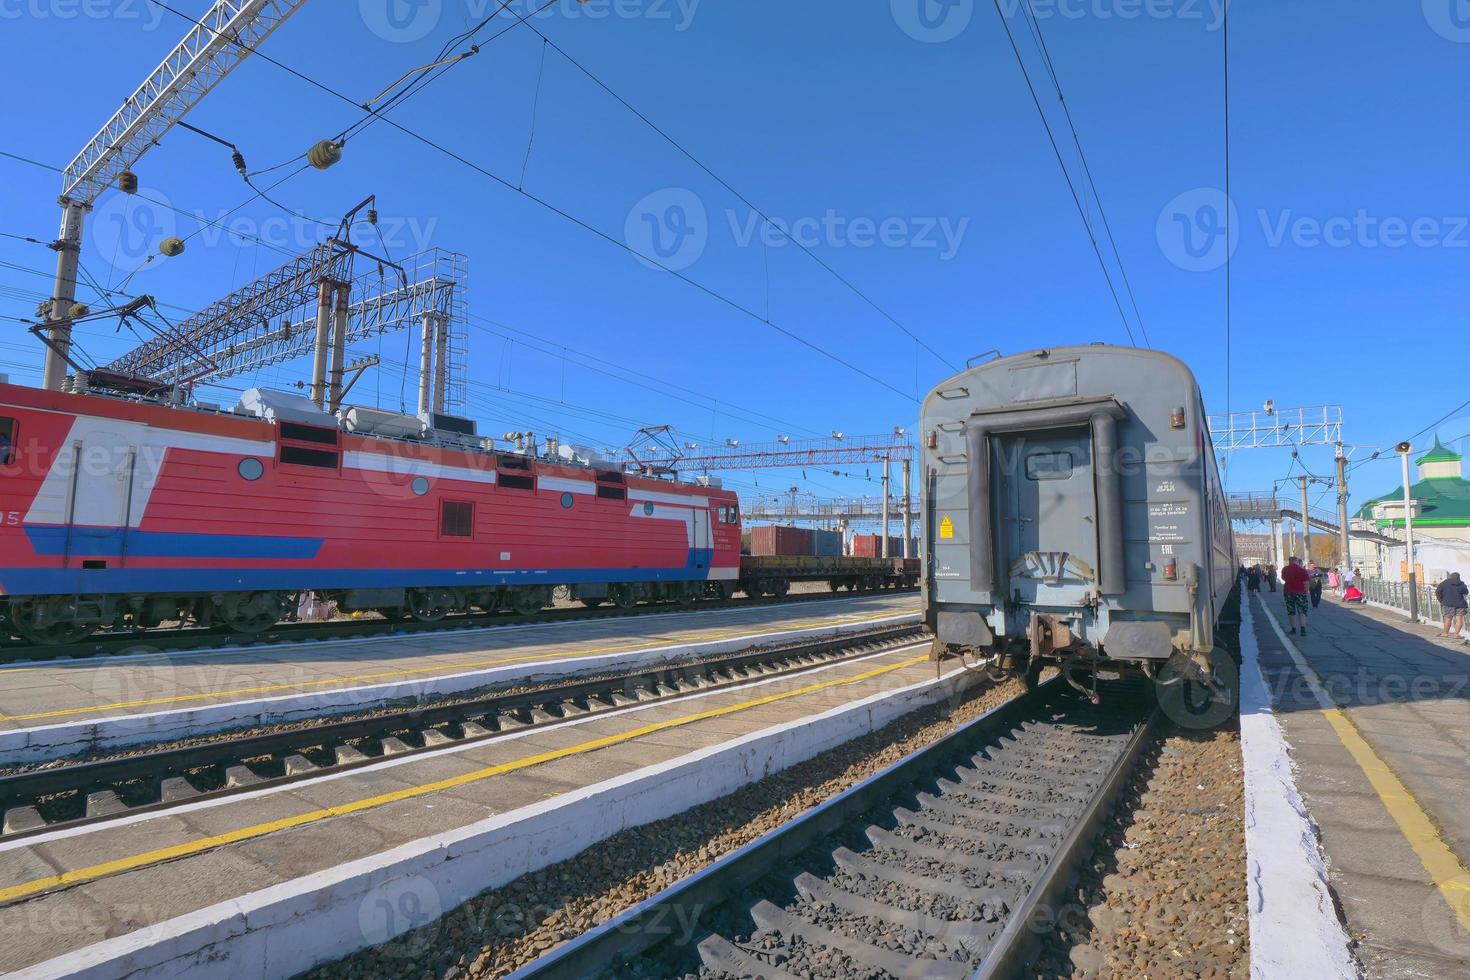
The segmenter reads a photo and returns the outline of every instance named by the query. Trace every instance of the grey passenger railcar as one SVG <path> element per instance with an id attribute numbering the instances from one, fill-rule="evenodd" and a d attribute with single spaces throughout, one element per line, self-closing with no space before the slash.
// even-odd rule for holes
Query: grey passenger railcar
<path id="1" fill-rule="evenodd" d="M 1097 677 L 1138 669 L 1161 688 L 1193 692 L 1196 714 L 1221 715 L 1235 707 L 1237 670 L 1228 652 L 1216 648 L 1215 633 L 1221 610 L 1237 576 L 1233 537 L 1198 383 L 1187 366 L 1171 355 L 1140 349 L 1098 345 L 1041 350 L 992 360 L 943 381 L 926 397 L 922 410 L 925 558 L 923 581 L 926 618 L 936 637 L 935 654 L 978 654 L 1001 668 L 1024 673 L 1033 684 L 1046 664 L 1059 665 L 1069 683 L 1096 699 Z"/>

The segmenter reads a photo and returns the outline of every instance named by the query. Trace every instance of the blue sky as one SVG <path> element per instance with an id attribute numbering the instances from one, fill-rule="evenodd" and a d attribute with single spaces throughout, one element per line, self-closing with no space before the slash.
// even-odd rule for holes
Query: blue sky
<path id="1" fill-rule="evenodd" d="M 1463 193 L 1470 1 L 1290 0 L 1245 4 L 1232 11 L 1233 331 L 1226 392 L 1220 0 L 1034 0 L 1037 20 L 1078 130 L 1148 337 L 1195 368 L 1211 409 L 1343 404 L 1351 444 L 1390 446 L 1463 401 L 1470 207 Z M 621 446 L 639 424 L 673 423 L 692 441 L 751 441 L 913 426 L 918 394 L 948 374 L 947 366 L 796 246 L 766 235 L 748 208 L 527 29 L 517 25 L 394 112 L 391 117 L 614 239 L 608 239 L 382 124 L 350 140 L 337 167 L 294 175 L 270 196 L 329 223 L 373 192 L 394 256 L 434 245 L 469 256 L 471 413 L 491 432 L 529 428 L 600 446 Z M 949 363 L 992 349 L 1129 339 L 990 0 L 899 0 L 717 3 L 712 0 L 559 0 L 535 25 Z M 110 191 L 89 220 L 83 265 L 102 286 L 155 295 L 172 314 L 200 307 L 312 245 L 324 230 L 260 200 L 228 213 L 251 196 L 219 145 L 175 129 L 135 167 L 145 194 L 186 214 Z M 188 27 L 147 0 L 0 0 L 0 82 L 8 93 L 0 150 L 63 166 Z M 363 102 L 495 8 L 491 0 L 315 0 L 266 41 L 264 53 Z M 252 170 L 288 161 L 362 113 L 262 59 L 252 59 L 225 80 L 188 121 L 239 145 Z M 0 371 L 34 381 L 42 356 L 19 322 L 49 290 L 50 250 L 0 236 Z M 51 240 L 57 227 L 57 174 L 0 156 L 0 233 Z M 876 469 L 848 467 L 844 476 L 784 470 L 729 475 L 742 491 L 803 487 L 822 497 L 877 493 Z M 1000 0 L 1076 180 L 1082 171 L 1020 0 Z M 1232 489 L 1263 489 L 1289 470 L 1288 452 L 1237 453 L 1227 468 Z M 384 341 L 385 366 L 358 387 L 396 408 L 408 337 Z M 1367 499 L 1397 484 L 1395 459 L 1355 469 L 1354 499 Z M 127 345 L 94 323 L 82 343 L 104 361 Z M 190 235 L 186 254 L 140 266 L 165 234 Z M 718 297 L 634 258 L 620 243 L 650 251 Z M 288 384 L 305 373 L 299 364 L 230 383 Z M 1470 434 L 1470 412 L 1455 412 L 1438 430 L 1447 438 Z M 1134 313 L 1105 238 L 1102 243 L 1130 321 Z M 1331 450 L 1311 449 L 1305 463 L 1326 474 Z M 199 226 L 198 217 L 224 221 L 247 239 Z M 181 11 L 198 16 L 205 0 L 170 0 Z M 1086 210 L 1101 236 L 1096 203 L 1083 186 Z"/>

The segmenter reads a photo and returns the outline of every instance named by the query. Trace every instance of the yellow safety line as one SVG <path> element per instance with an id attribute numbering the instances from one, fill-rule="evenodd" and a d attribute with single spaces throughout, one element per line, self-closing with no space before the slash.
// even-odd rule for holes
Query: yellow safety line
<path id="1" fill-rule="evenodd" d="M 193 694 L 176 695 L 9 715 L 0 714 L 0 722 L 30 721 L 93 712 L 291 690 L 440 672 L 445 673 L 490 666 L 561 659 L 573 659 L 609 653 L 624 653 L 651 648 L 648 641 L 634 645 L 587 647 L 574 651 L 562 650 L 542 655 L 504 656 L 492 659 L 398 669 L 343 677 L 331 677 L 307 681 L 278 683 Z M 751 624 L 735 629 L 699 632 L 653 641 L 658 646 L 670 646 L 750 635 Z M 841 621 L 823 619 L 784 624 L 779 632 L 811 628 L 823 625 L 851 625 L 891 618 L 895 613 L 881 616 Z M 197 665 L 203 669 L 214 665 Z"/>
<path id="2" fill-rule="evenodd" d="M 1283 632 L 1275 617 L 1262 600 L 1261 605 L 1274 631 L 1282 642 L 1317 699 L 1321 712 L 1369 782 L 1463 928 L 1470 933 L 1470 873 L 1445 841 L 1420 803 L 1365 739 L 1356 725 L 1341 708 L 1296 647 Z"/>
<path id="3" fill-rule="evenodd" d="M 653 723 L 625 732 L 595 739 L 427 783 L 247 827 L 69 871 L 0 889 L 0 904 L 56 888 L 208 851 L 214 848 L 317 822 L 332 816 L 341 816 L 466 785 L 547 762 L 619 744 L 642 736 L 835 687 L 859 682 L 928 661 L 927 654 L 846 677 L 814 683 L 785 693 L 779 693 Z"/>

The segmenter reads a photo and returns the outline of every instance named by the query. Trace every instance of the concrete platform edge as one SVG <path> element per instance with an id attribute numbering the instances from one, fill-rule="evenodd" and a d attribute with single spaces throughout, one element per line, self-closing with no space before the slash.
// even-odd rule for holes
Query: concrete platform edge
<path id="1" fill-rule="evenodd" d="M 0 755 L 9 765 L 42 762 L 87 752 L 117 749 L 152 742 L 164 742 L 237 728 L 268 725 L 352 712 L 391 702 L 422 702 L 509 681 L 532 682 L 571 677 L 608 670 L 647 666 L 691 656 L 709 656 L 766 644 L 832 637 L 872 628 L 920 621 L 919 613 L 907 613 L 854 623 L 767 632 L 756 632 L 718 640 L 650 647 L 618 653 L 502 666 L 441 676 L 330 691 L 283 695 L 160 712 L 70 722 L 0 732 Z"/>
<path id="2" fill-rule="evenodd" d="M 1253 631 L 1254 619 L 1248 596 L 1241 606 L 1241 743 L 1244 772 L 1251 976 L 1260 980 L 1291 976 L 1355 978 L 1360 974 L 1328 887 L 1327 871 L 1318 843 L 1318 831 L 1297 788 L 1288 745 L 1273 712 L 1270 692 L 1259 665 L 1259 648 Z"/>
<path id="3" fill-rule="evenodd" d="M 623 829 L 669 817 L 820 754 L 910 712 L 955 696 L 981 680 L 974 672 L 960 670 L 770 728 L 435 836 L 253 893 L 60 956 L 13 973 L 12 977 L 169 978 L 180 976 L 234 980 L 239 976 L 286 977 L 391 937 L 364 928 L 365 914 L 386 902 L 395 909 L 401 896 L 432 897 L 443 912 L 480 893 L 567 858 Z"/>

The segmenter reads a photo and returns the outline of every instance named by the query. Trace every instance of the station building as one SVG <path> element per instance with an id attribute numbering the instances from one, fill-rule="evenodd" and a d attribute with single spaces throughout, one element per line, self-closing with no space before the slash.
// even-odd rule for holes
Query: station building
<path id="1" fill-rule="evenodd" d="M 1463 475 L 1463 456 L 1449 448 L 1437 438 L 1433 447 L 1415 460 L 1419 479 L 1409 487 L 1411 517 L 1415 534 L 1417 575 L 1420 582 L 1435 583 L 1451 570 L 1470 578 L 1470 483 Z M 1405 525 L 1404 488 L 1400 486 L 1367 502 L 1356 512 L 1350 524 L 1355 528 L 1376 530 L 1393 537 L 1403 538 Z M 1404 548 L 1356 540 L 1351 543 L 1354 564 L 1368 575 L 1394 581 L 1406 581 L 1408 572 Z"/>

